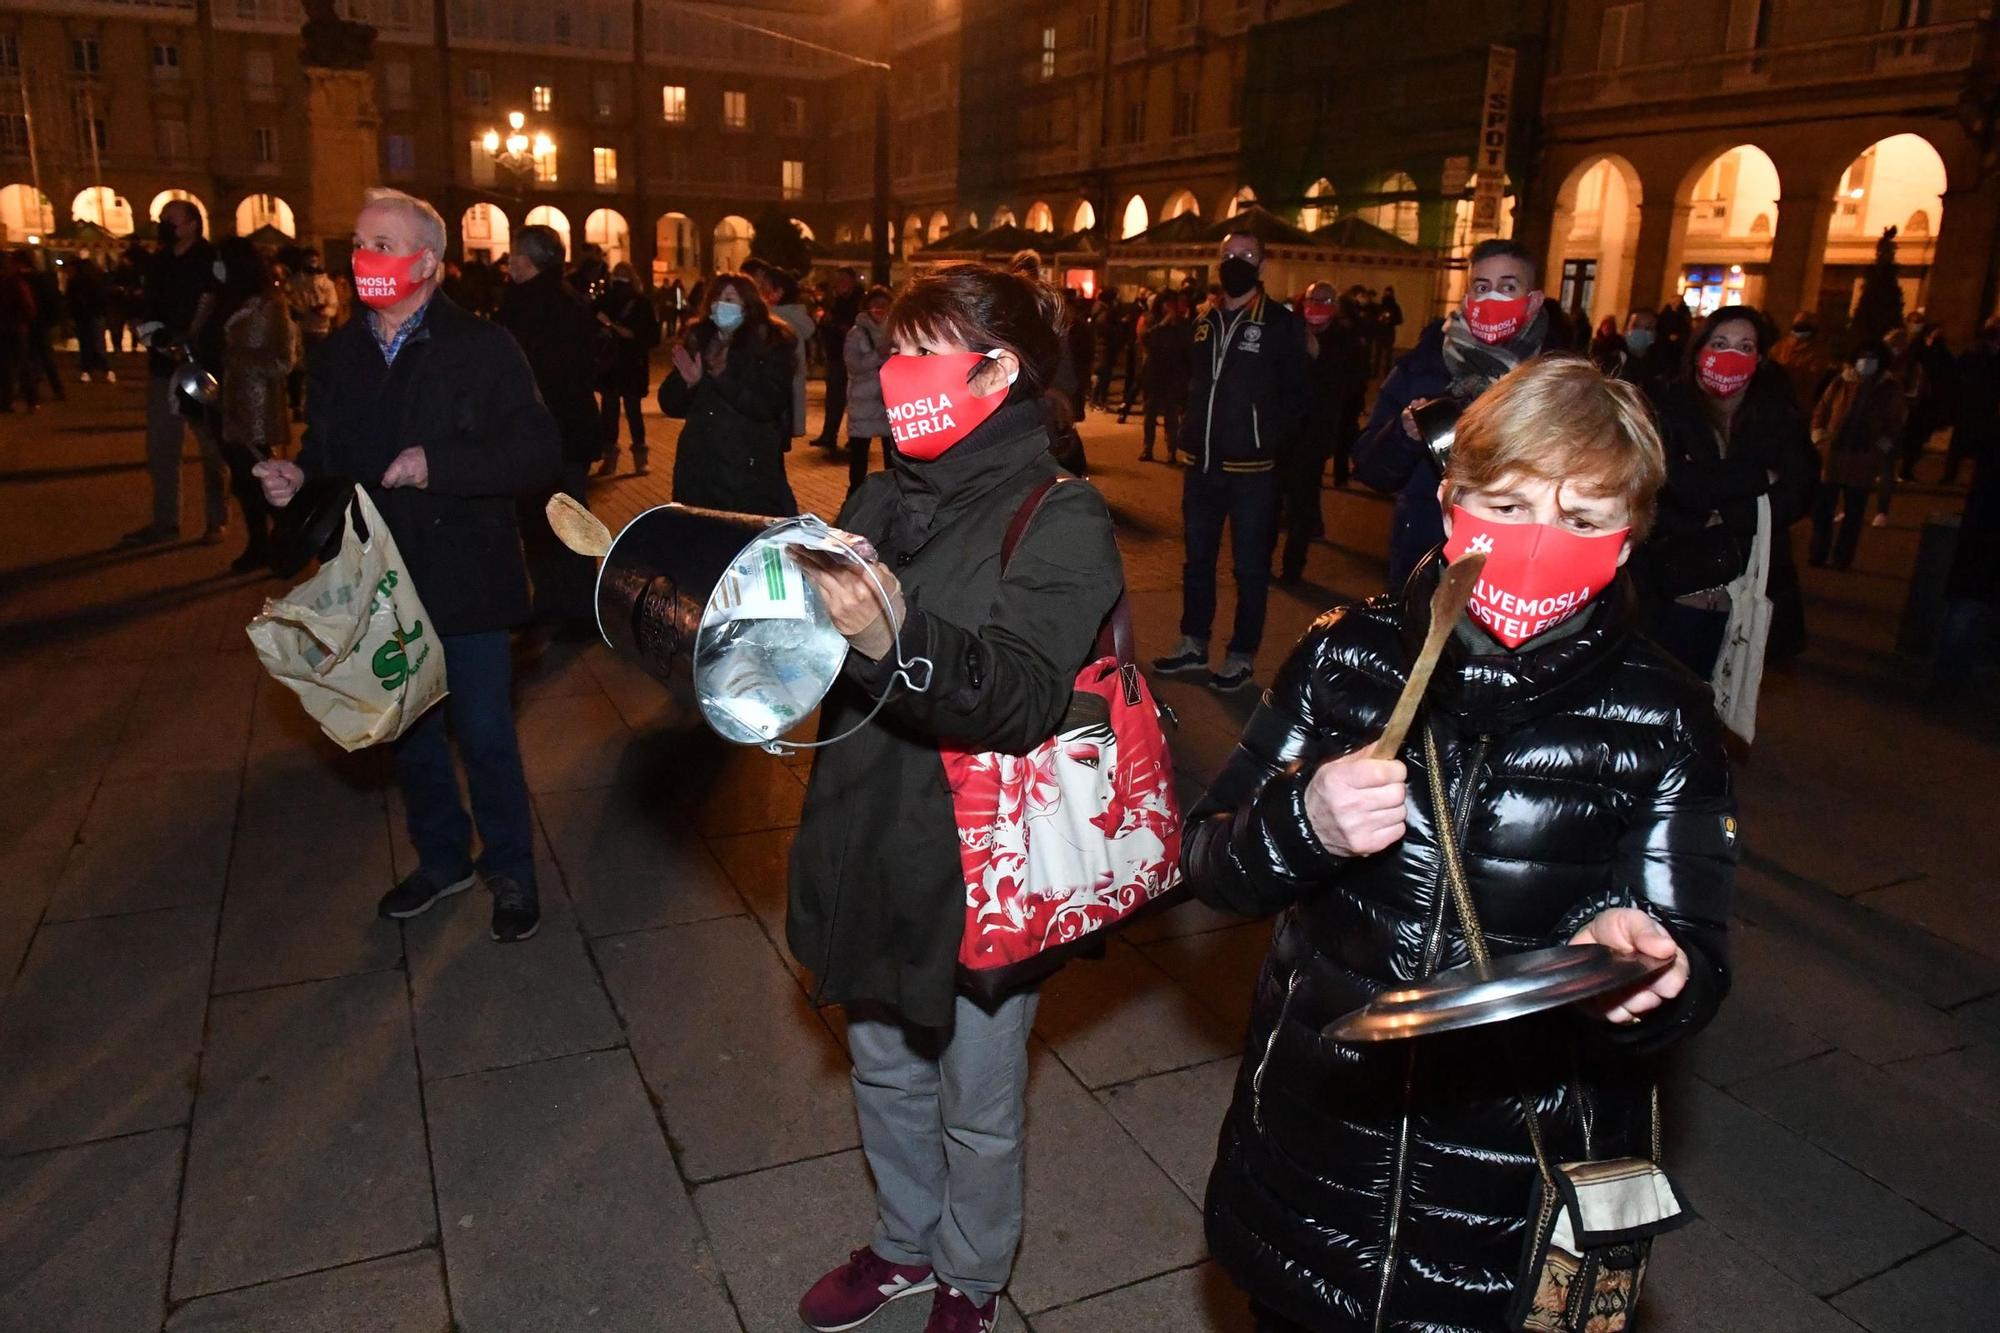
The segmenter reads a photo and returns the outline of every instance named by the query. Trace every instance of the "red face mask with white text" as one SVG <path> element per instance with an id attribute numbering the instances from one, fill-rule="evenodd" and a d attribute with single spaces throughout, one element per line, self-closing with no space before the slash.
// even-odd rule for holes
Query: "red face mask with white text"
<path id="1" fill-rule="evenodd" d="M 1545 523 L 1493 523 L 1455 504 L 1450 538 L 1443 551 L 1449 561 L 1471 552 L 1485 552 L 1487 559 L 1468 604 L 1468 613 L 1505 646 L 1515 649 L 1582 611 L 1614 581 L 1628 529 L 1589 538 Z"/>
<path id="2" fill-rule="evenodd" d="M 879 371 L 882 394 L 895 445 L 900 452 L 917 461 L 931 461 L 962 441 L 998 409 L 1006 397 L 1006 389 L 983 396 L 974 394 L 968 383 L 974 372 L 993 355 L 969 352 L 931 355 L 891 355 Z"/>
<path id="3" fill-rule="evenodd" d="M 1483 294 L 1468 295 L 1463 306 L 1464 317 L 1470 330 L 1479 341 L 1491 345 L 1506 342 L 1517 334 L 1527 321 L 1530 294 L 1508 297 L 1496 291 Z"/>
<path id="4" fill-rule="evenodd" d="M 1708 348 L 1702 352 L 1697 362 L 1697 376 L 1702 388 L 1715 397 L 1728 397 L 1745 389 L 1759 362 L 1754 353 L 1733 349 Z"/>
<path id="5" fill-rule="evenodd" d="M 373 308 L 385 308 L 396 304 L 410 295 L 422 282 L 414 273 L 425 252 L 421 250 L 407 255 L 396 255 L 370 250 L 355 250 L 351 257 L 356 299 Z"/>

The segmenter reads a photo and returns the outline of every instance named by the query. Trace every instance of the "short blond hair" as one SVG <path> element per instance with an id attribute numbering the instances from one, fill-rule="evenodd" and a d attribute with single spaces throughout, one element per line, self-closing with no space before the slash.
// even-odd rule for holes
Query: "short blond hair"
<path id="1" fill-rule="evenodd" d="M 1647 402 L 1633 385 L 1607 377 L 1586 359 L 1571 355 L 1548 355 L 1529 360 L 1500 379 L 1467 409 L 1458 421 L 1445 479 L 1447 508 L 1459 490 L 1486 490 L 1512 475 L 1570 483 L 1591 494 L 1622 497 L 1630 508 L 1632 540 L 1642 540 L 1650 529 L 1665 476 L 1663 448 Z"/>

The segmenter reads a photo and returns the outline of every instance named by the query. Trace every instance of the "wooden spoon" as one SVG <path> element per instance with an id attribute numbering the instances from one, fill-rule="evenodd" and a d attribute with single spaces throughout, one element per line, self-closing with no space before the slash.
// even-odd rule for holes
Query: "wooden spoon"
<path id="1" fill-rule="evenodd" d="M 1430 603 L 1430 621 L 1426 637 L 1384 731 L 1369 748 L 1368 757 L 1375 759 L 1395 759 L 1410 729 L 1446 641 L 1465 611 L 1478 577 L 1486 561 L 1486 554 L 1470 551 L 1448 566 L 1441 577 Z"/>
<path id="2" fill-rule="evenodd" d="M 601 559 L 609 553 L 614 539 L 607 526 L 579 502 L 567 494 L 558 492 L 546 503 L 545 512 L 552 528 L 564 545 L 577 554 Z"/>

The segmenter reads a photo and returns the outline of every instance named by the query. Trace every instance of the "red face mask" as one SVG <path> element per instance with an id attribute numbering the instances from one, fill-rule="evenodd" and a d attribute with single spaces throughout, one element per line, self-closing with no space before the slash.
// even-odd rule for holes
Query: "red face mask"
<path id="1" fill-rule="evenodd" d="M 982 396 L 975 395 L 967 384 L 974 371 L 989 359 L 990 354 L 966 353 L 931 355 L 892 355 L 880 369 L 880 384 L 893 438 L 899 451 L 916 461 L 931 461 L 963 440 L 997 410 L 1006 397 L 1005 390 Z"/>
<path id="2" fill-rule="evenodd" d="M 396 255 L 370 250 L 355 250 L 351 257 L 356 298 L 372 308 L 383 308 L 394 305 L 410 295 L 420 283 L 414 272 L 425 252 L 421 250 L 408 255 Z"/>
<path id="3" fill-rule="evenodd" d="M 1697 362 L 1697 375 L 1702 388 L 1715 397 L 1727 397 L 1741 391 L 1747 384 L 1757 368 L 1758 360 L 1754 354 L 1740 350 L 1711 348 L 1703 351 Z"/>
<path id="4" fill-rule="evenodd" d="M 1490 345 L 1504 342 L 1515 336 L 1527 321 L 1530 294 L 1523 294 L 1512 298 L 1496 293 L 1467 296 L 1464 306 L 1464 317 L 1475 338 Z"/>
<path id="5" fill-rule="evenodd" d="M 1461 506 L 1453 506 L 1452 531 L 1443 553 L 1452 561 L 1469 552 L 1484 552 L 1488 558 L 1468 604 L 1468 613 L 1508 648 L 1516 648 L 1584 610 L 1614 580 L 1628 530 L 1587 538 L 1548 524 L 1499 524 L 1474 515 Z"/>
<path id="6" fill-rule="evenodd" d="M 1335 305 L 1332 301 L 1307 300 L 1302 303 L 1302 312 L 1305 322 L 1315 328 L 1321 328 L 1330 323 L 1335 311 Z"/>

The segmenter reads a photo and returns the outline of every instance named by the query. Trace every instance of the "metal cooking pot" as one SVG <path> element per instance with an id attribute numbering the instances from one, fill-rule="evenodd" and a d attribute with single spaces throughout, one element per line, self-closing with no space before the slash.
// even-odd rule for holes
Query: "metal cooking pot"
<path id="1" fill-rule="evenodd" d="M 838 676 L 848 648 L 817 591 L 786 551 L 790 544 L 827 542 L 827 527 L 811 516 L 785 520 L 666 504 L 643 512 L 618 533 L 600 566 L 595 597 L 598 626 L 607 645 L 637 660 L 651 676 L 672 688 L 691 687 L 706 722 L 726 740 L 769 747 L 817 707 Z"/>
<path id="2" fill-rule="evenodd" d="M 1433 399 L 1411 410 L 1411 417 L 1440 477 L 1446 474 L 1459 420 L 1466 408 L 1466 403 L 1449 397 Z"/>

